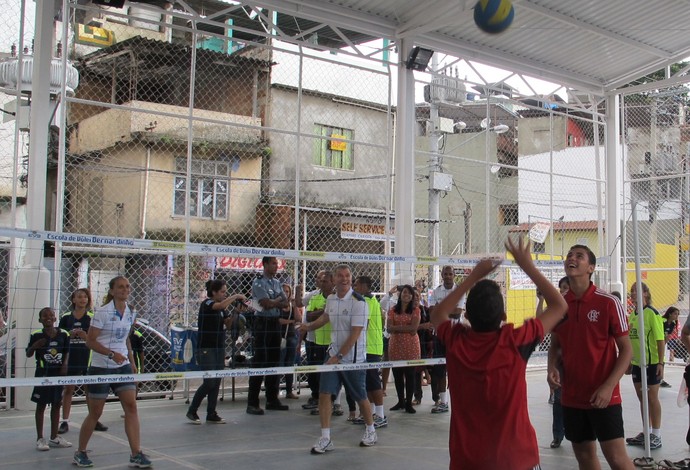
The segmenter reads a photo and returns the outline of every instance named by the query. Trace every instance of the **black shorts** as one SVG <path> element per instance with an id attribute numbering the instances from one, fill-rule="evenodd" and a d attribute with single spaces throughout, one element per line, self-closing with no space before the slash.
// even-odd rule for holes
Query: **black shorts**
<path id="1" fill-rule="evenodd" d="M 582 409 L 563 406 L 563 416 L 565 431 L 565 437 L 573 443 L 579 443 L 590 441 L 599 440 L 600 442 L 607 441 L 624 437 L 624 430 L 622 414 L 622 406 L 620 404 L 601 409 Z"/>
<path id="2" fill-rule="evenodd" d="M 38 404 L 51 405 L 60 405 L 62 400 L 63 386 L 42 386 L 38 387 L 34 387 L 30 400 Z"/>
<path id="3" fill-rule="evenodd" d="M 366 374 L 366 391 L 369 392 L 383 389 L 382 388 L 382 383 L 381 378 L 379 373 L 379 369 L 375 368 L 373 369 L 367 369 Z M 366 363 L 372 363 L 381 362 L 382 355 L 366 354 Z"/>
<path id="4" fill-rule="evenodd" d="M 647 377 L 647 385 L 656 385 L 660 384 L 661 380 L 657 376 L 657 364 L 646 365 Z M 641 383 L 642 381 L 641 370 L 640 366 L 636 365 L 632 365 L 631 371 L 632 379 L 633 383 Z"/>

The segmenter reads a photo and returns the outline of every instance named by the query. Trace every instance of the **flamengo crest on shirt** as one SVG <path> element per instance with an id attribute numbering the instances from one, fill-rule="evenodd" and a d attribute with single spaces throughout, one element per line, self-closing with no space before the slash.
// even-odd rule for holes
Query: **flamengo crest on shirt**
<path id="1" fill-rule="evenodd" d="M 595 310 L 591 310 L 587 315 L 587 319 L 588 318 L 590 322 L 598 322 L 600 316 L 600 312 Z"/>

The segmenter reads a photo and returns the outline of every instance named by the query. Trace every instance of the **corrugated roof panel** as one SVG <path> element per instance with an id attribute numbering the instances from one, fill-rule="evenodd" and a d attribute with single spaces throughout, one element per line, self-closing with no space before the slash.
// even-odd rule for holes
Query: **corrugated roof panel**
<path id="1" fill-rule="evenodd" d="M 380 21 L 388 27 L 392 22 L 403 30 L 407 24 L 414 24 L 418 43 L 433 43 L 451 54 L 455 49 L 461 57 L 471 56 L 472 60 L 505 67 L 545 79 L 567 84 L 567 76 L 580 85 L 589 85 L 593 90 L 605 88 L 661 67 L 665 64 L 681 60 L 690 54 L 690 8 L 686 2 L 675 0 L 611 0 L 604 2 L 597 0 L 518 0 L 514 2 L 515 18 L 512 26 L 504 33 L 494 36 L 483 33 L 474 25 L 472 7 L 475 2 L 468 0 L 438 0 L 425 2 L 396 0 L 321 0 L 321 4 L 331 4 L 343 12 L 352 11 L 354 23 L 364 15 L 368 21 Z M 307 9 L 313 2 L 296 0 L 291 2 Z M 329 14 L 323 13 L 325 22 Z"/>
<path id="2" fill-rule="evenodd" d="M 514 0 L 515 16 L 512 26 L 502 34 L 491 36 L 479 30 L 473 20 L 474 0 L 314 0 L 262 0 L 261 6 L 281 13 L 286 19 L 281 24 L 292 34 L 287 25 L 295 24 L 295 18 L 303 18 L 304 22 L 296 24 L 295 31 L 304 30 L 320 22 L 340 29 L 352 42 L 364 42 L 375 36 L 400 39 L 409 35 L 416 43 L 476 61 L 589 91 L 602 92 L 629 82 L 643 75 L 690 56 L 690 4 L 680 0 Z M 228 1 L 212 0 L 187 0 L 189 4 L 207 11 L 228 9 Z M 344 43 L 339 35 L 325 28 L 320 34 L 328 47 L 342 47 Z"/>

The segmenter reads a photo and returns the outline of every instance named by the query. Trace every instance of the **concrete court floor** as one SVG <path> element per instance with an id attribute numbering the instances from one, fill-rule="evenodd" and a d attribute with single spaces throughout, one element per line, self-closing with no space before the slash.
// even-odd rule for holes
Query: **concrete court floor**
<path id="1" fill-rule="evenodd" d="M 345 422 L 345 417 L 334 418 L 332 433 L 335 450 L 325 455 L 310 455 L 309 449 L 319 435 L 318 419 L 302 410 L 300 405 L 306 401 L 306 393 L 302 393 L 300 400 L 283 400 L 292 407 L 289 412 L 268 412 L 263 416 L 253 416 L 245 414 L 246 394 L 239 393 L 235 402 L 229 401 L 229 393 L 218 407 L 219 414 L 227 420 L 227 424 L 194 426 L 185 420 L 186 404 L 179 393 L 174 399 L 139 400 L 139 409 L 142 425 L 142 444 L 158 469 L 213 469 L 224 468 L 293 469 L 328 468 L 332 470 L 350 468 L 393 469 L 444 469 L 449 465 L 447 440 L 450 414 L 432 415 L 430 393 L 425 386 L 425 397 L 415 416 L 400 412 L 389 412 L 389 427 L 378 431 L 379 441 L 374 448 L 358 448 L 363 429 Z M 0 411 L 0 469 L 29 468 L 36 470 L 70 468 L 74 449 L 52 449 L 47 452 L 35 451 L 34 411 Z M 560 449 L 550 449 L 551 406 L 547 404 L 548 390 L 543 369 L 527 372 L 531 420 L 537 432 L 543 469 L 563 470 L 577 468 L 572 450 L 566 440 Z M 677 386 L 682 376 L 682 366 L 670 366 L 665 379 L 674 386 L 670 389 L 661 389 L 663 412 L 663 448 L 651 452 L 655 460 L 668 459 L 675 461 L 690 457 L 685 437 L 688 426 L 688 408 L 678 408 L 676 404 Z M 89 445 L 90 453 L 97 469 L 127 468 L 129 451 L 123 427 L 119 402 L 107 403 L 102 421 L 111 427 L 107 433 L 95 433 Z M 626 436 L 632 436 L 641 430 L 639 407 L 628 375 L 623 377 L 622 382 Z M 63 436 L 76 445 L 79 426 L 85 414 L 85 406 L 78 405 L 73 408 L 71 430 Z M 391 382 L 386 403 L 387 408 L 395 404 L 394 388 Z M 643 449 L 628 447 L 631 458 L 643 456 Z"/>

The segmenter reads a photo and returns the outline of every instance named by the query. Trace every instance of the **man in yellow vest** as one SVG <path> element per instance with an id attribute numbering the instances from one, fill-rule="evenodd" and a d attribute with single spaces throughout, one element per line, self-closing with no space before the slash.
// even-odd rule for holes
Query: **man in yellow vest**
<path id="1" fill-rule="evenodd" d="M 318 276 L 317 281 L 320 292 L 314 295 L 310 298 L 306 308 L 306 322 L 312 322 L 318 319 L 324 312 L 327 297 L 333 292 L 334 284 L 333 273 L 330 271 L 321 271 Z M 323 326 L 313 331 L 313 343 L 309 349 L 307 360 L 309 365 L 323 365 L 327 357 L 327 351 L 330 345 L 331 339 L 331 326 L 329 322 Z M 312 408 L 303 406 L 303 408 L 315 410 L 314 414 L 318 414 L 318 399 L 320 383 L 320 373 L 313 373 L 308 376 L 309 386 L 312 393 L 312 397 L 316 397 L 315 402 L 316 406 Z M 306 341 L 310 341 L 309 336 Z"/>
<path id="2" fill-rule="evenodd" d="M 383 354 L 383 316 L 380 304 L 376 298 L 372 295 L 372 286 L 373 282 L 371 278 L 367 276 L 358 276 L 353 285 L 354 291 L 363 296 L 368 307 L 368 323 L 366 333 L 366 344 L 367 348 L 366 361 L 370 363 L 381 362 Z M 370 402 L 374 404 L 374 412 L 373 416 L 375 428 L 387 427 L 388 423 L 384 410 L 383 401 L 383 392 L 381 379 L 379 369 L 367 369 L 366 382 L 366 388 L 368 396 Z M 352 422 L 356 424 L 364 424 L 364 419 L 361 415 Z"/>

